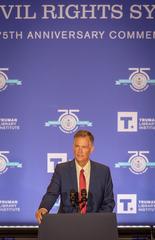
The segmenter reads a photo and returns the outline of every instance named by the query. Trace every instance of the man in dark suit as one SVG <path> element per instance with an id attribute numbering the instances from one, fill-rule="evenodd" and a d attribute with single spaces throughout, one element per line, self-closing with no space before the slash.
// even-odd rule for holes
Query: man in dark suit
<path id="1" fill-rule="evenodd" d="M 59 164 L 56 166 L 54 174 L 48 187 L 46 193 L 43 197 L 38 210 L 36 212 L 36 218 L 40 224 L 42 219 L 42 215 L 48 213 L 53 206 L 59 196 L 60 196 L 60 202 L 59 213 L 73 213 L 78 211 L 82 213 L 82 210 L 84 213 L 95 212 L 112 212 L 115 205 L 113 191 L 113 186 L 110 171 L 108 167 L 102 164 L 92 161 L 89 157 L 94 149 L 94 137 L 89 131 L 81 130 L 74 135 L 73 152 L 74 150 L 74 159 L 68 162 Z M 78 200 L 74 198 L 74 193 L 78 192 Z M 84 199 L 82 193 L 81 188 L 84 188 Z M 80 207 L 80 202 L 82 202 L 82 207 Z M 71 199 L 71 194 L 73 198 L 73 202 Z M 83 198 L 85 201 L 80 200 Z"/>

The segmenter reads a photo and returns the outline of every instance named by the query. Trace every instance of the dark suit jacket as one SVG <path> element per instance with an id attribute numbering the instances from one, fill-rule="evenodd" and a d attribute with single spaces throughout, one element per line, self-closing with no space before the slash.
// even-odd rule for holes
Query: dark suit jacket
<path id="1" fill-rule="evenodd" d="M 46 208 L 49 212 L 52 207 L 60 194 L 60 204 L 59 213 L 71 213 L 77 210 L 71 205 L 70 200 L 70 192 L 73 188 L 78 193 L 77 178 L 76 171 L 75 160 L 59 164 L 56 166 L 55 171 L 52 178 L 47 190 L 46 194 L 44 195 L 39 208 Z M 110 171 L 108 167 L 102 164 L 90 160 L 91 165 L 90 180 L 88 196 L 87 208 L 87 212 L 112 212 L 115 205 L 113 193 L 113 186 Z"/>

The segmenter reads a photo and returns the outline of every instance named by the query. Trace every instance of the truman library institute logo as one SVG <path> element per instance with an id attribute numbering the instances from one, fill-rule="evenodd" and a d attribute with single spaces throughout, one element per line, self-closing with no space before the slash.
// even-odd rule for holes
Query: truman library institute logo
<path id="1" fill-rule="evenodd" d="M 155 166 L 155 162 L 149 162 L 149 160 L 147 156 L 149 153 L 149 151 L 129 151 L 127 152 L 132 155 L 130 157 L 128 161 L 129 162 L 119 162 L 115 164 L 115 168 L 127 168 L 134 174 L 141 174 L 145 173 L 148 169 L 150 166 L 150 168 L 154 168 Z"/>
<path id="2" fill-rule="evenodd" d="M 117 194 L 117 213 L 122 214 L 136 214 L 137 212 L 137 195 L 135 194 Z"/>
<path id="3" fill-rule="evenodd" d="M 59 109 L 58 112 L 61 113 L 63 113 L 59 116 L 58 120 L 54 121 L 51 120 L 46 122 L 45 125 L 45 127 L 49 127 L 51 126 L 56 127 L 58 126 L 61 131 L 65 133 L 70 133 L 75 132 L 78 128 L 80 126 L 86 126 L 90 127 L 92 126 L 92 122 L 88 121 L 83 121 L 79 120 L 79 119 L 76 113 L 77 113 L 81 110 L 75 109 Z"/>
<path id="4" fill-rule="evenodd" d="M 4 131 L 13 130 L 20 130 L 20 127 L 18 118 L 0 118 L 0 130 Z"/>
<path id="5" fill-rule="evenodd" d="M 6 172 L 9 168 L 22 168 L 22 164 L 18 162 L 10 162 L 7 156 L 5 156 L 11 152 L 8 151 L 0 151 L 0 174 L 2 174 Z"/>
<path id="6" fill-rule="evenodd" d="M 148 71 L 152 70 L 149 68 L 128 68 L 129 71 L 133 71 L 132 72 L 128 79 L 120 79 L 116 81 L 115 85 L 121 86 L 122 85 L 129 85 L 132 90 L 138 92 L 142 92 L 148 89 L 149 85 L 154 85 L 155 87 L 155 79 L 150 79 L 149 74 L 148 76 Z"/>
<path id="7" fill-rule="evenodd" d="M 117 128 L 118 132 L 137 132 L 138 120 L 138 113 L 136 112 L 118 112 L 117 124 Z"/>
<path id="8" fill-rule="evenodd" d="M 142 213 L 151 213 L 155 212 L 155 200 L 153 199 L 139 199 L 138 195 L 136 194 L 117 194 L 117 213 L 120 214 L 136 214 L 141 212 Z"/>
<path id="9" fill-rule="evenodd" d="M 20 212 L 20 208 L 19 201 L 15 199 L 16 200 L 8 199 L 10 200 L 6 199 L 8 200 L 4 199 L 0 199 L 0 212 L 14 212 L 12 213 L 16 212 Z"/>
<path id="10" fill-rule="evenodd" d="M 60 163 L 61 163 L 69 161 L 67 159 L 67 153 L 48 153 L 47 156 L 47 173 L 54 173 L 55 169 L 55 166 Z"/>
<path id="11" fill-rule="evenodd" d="M 138 112 L 118 112 L 117 115 L 117 131 L 120 132 L 138 132 L 138 130 L 155 130 L 155 118 L 151 117 L 150 118 L 138 117 Z"/>
<path id="12" fill-rule="evenodd" d="M 9 85 L 22 85 L 22 82 L 20 80 L 14 79 L 10 79 L 8 76 L 8 74 L 9 68 L 0 68 L 0 91 L 1 91 L 5 90 L 8 86 Z"/>

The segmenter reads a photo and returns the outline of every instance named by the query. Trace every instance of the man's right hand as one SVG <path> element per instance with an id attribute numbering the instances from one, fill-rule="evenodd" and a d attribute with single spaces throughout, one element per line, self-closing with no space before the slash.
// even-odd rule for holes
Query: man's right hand
<path id="1" fill-rule="evenodd" d="M 42 219 L 42 215 L 46 214 L 47 212 L 48 214 L 48 210 L 45 208 L 41 208 L 37 210 L 35 214 L 35 216 L 37 220 L 39 223 L 40 224 Z"/>

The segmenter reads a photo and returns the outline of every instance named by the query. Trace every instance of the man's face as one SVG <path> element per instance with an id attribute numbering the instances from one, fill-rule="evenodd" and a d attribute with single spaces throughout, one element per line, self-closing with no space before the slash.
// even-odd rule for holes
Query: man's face
<path id="1" fill-rule="evenodd" d="M 74 139 L 73 152 L 74 150 L 74 156 L 77 161 L 79 165 L 83 167 L 88 161 L 89 159 L 89 157 L 94 148 L 94 147 L 89 138 L 89 137 L 85 136 L 87 137 L 78 137 Z"/>

